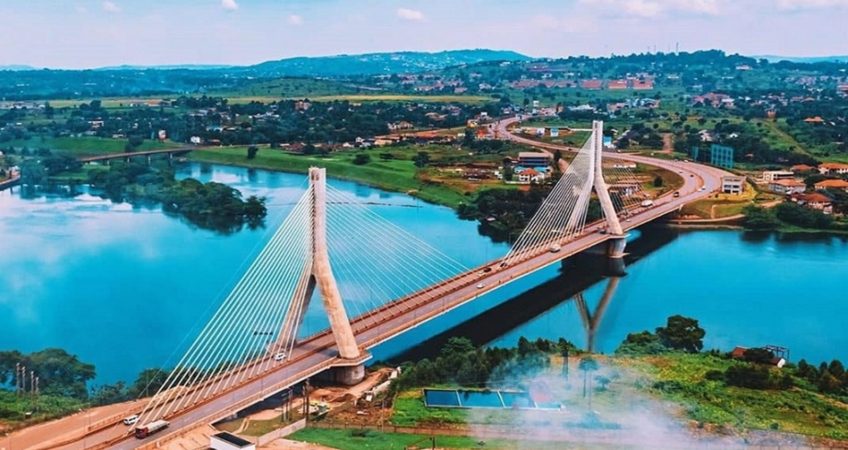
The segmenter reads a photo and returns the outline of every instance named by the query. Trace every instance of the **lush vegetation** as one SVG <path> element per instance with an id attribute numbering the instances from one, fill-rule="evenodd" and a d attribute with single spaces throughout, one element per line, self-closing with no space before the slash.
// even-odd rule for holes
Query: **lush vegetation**
<path id="1" fill-rule="evenodd" d="M 439 435 L 435 436 L 384 432 L 365 430 L 347 430 L 339 429 L 307 428 L 291 435 L 290 439 L 318 444 L 341 450 L 358 450 L 362 449 L 377 450 L 393 450 L 403 448 L 430 448 L 434 443 L 439 448 L 462 449 L 471 449 L 482 448 L 507 450 L 526 448 L 526 442 L 503 439 L 482 439 L 469 436 L 447 436 Z M 562 448 L 562 443 L 558 442 L 554 443 L 534 442 L 532 448 L 540 450 L 552 450 Z"/>
<path id="2" fill-rule="evenodd" d="M 0 425 L 10 425 L 14 426 L 47 420 L 74 413 L 85 407 L 109 404 L 151 395 L 157 391 L 168 374 L 157 369 L 147 369 L 141 372 L 135 381 L 128 385 L 121 381 L 114 384 L 91 385 L 96 373 L 94 365 L 80 361 L 78 357 L 56 347 L 26 354 L 16 351 L 0 351 Z M 25 378 L 21 378 L 20 368 L 25 368 Z"/>
<path id="3" fill-rule="evenodd" d="M 788 231 L 799 230 L 840 231 L 848 231 L 848 224 L 841 220 L 835 220 L 832 215 L 825 214 L 818 210 L 805 207 L 792 202 L 784 202 L 773 208 L 766 208 L 755 206 L 746 207 L 743 211 L 745 215 L 744 225 L 748 228 L 754 230 L 784 230 Z"/>
<path id="4" fill-rule="evenodd" d="M 557 343 L 542 339 L 531 341 L 521 337 L 516 348 L 476 347 L 467 338 L 452 338 L 445 344 L 440 353 L 434 360 L 426 359 L 404 365 L 403 373 L 392 385 L 395 390 L 402 390 L 417 386 L 424 386 L 447 383 L 470 387 L 490 387 L 502 385 L 514 386 L 517 380 L 524 379 L 548 368 L 550 354 L 566 354 L 577 351 L 573 345 L 561 338 Z"/>
<path id="5" fill-rule="evenodd" d="M 172 170 L 167 165 L 156 169 L 146 164 L 132 163 L 114 163 L 106 170 L 93 170 L 89 172 L 88 181 L 92 187 L 102 190 L 104 195 L 114 201 L 126 201 L 138 206 L 147 206 L 160 203 L 164 211 L 184 217 L 191 223 L 200 227 L 228 233 L 239 230 L 244 225 L 254 228 L 262 225 L 266 210 L 263 199 L 252 196 L 242 200 L 240 191 L 225 184 L 214 182 L 203 183 L 197 180 L 190 178 L 177 181 Z"/>

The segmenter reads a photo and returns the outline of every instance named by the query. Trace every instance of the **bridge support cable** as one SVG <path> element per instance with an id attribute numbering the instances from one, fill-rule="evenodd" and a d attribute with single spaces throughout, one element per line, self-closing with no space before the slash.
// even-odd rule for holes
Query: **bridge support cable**
<path id="1" fill-rule="evenodd" d="M 346 310 L 356 311 L 358 329 L 374 326 L 389 318 L 412 299 L 420 303 L 445 292 L 444 280 L 468 272 L 468 268 L 426 242 L 388 221 L 350 195 L 326 185 L 323 169 L 312 168 L 310 172 L 310 186 L 241 277 L 140 414 L 139 423 L 170 417 L 201 402 L 230 391 L 284 362 L 294 351 L 314 291 L 319 288 L 341 358 L 351 359 L 360 354 Z"/>
<path id="2" fill-rule="evenodd" d="M 239 281 L 166 379 L 164 384 L 144 409 L 140 417 L 141 423 L 163 417 L 217 391 L 234 368 L 244 364 L 249 357 L 261 353 L 261 345 L 256 345 L 257 338 L 265 337 L 267 330 L 260 330 L 255 327 L 265 324 L 271 299 L 291 299 L 293 293 L 287 284 L 280 281 L 286 278 L 296 278 L 309 257 L 307 234 L 304 230 L 309 221 L 310 203 L 306 192 Z"/>
<path id="3" fill-rule="evenodd" d="M 268 323 L 276 320 L 275 316 L 280 316 L 281 302 L 289 298 L 294 278 L 289 277 L 297 270 L 297 265 L 280 266 L 282 261 L 289 261 L 282 257 L 292 250 L 298 240 L 302 240 L 295 228 L 287 242 L 283 243 L 281 252 L 277 254 L 271 264 L 264 270 L 265 274 L 250 295 L 251 301 L 236 322 L 228 327 L 227 335 L 217 354 L 209 355 L 209 361 L 220 361 L 213 372 L 191 384 L 198 387 L 193 394 L 187 395 L 181 400 L 173 404 L 173 410 L 178 410 L 185 406 L 189 406 L 209 396 L 226 389 L 242 380 L 260 355 L 267 353 L 268 344 L 273 338 L 273 326 Z M 301 242 L 301 254 L 306 253 L 306 246 Z"/>
<path id="4" fill-rule="evenodd" d="M 591 138 L 580 150 L 546 199 L 544 200 L 503 261 L 509 264 L 544 250 L 553 243 L 560 243 L 582 233 L 581 223 L 591 198 L 592 178 L 592 171 L 594 164 L 594 155 Z"/>
<path id="5" fill-rule="evenodd" d="M 328 191 L 329 209 L 328 234 L 331 238 L 332 261 L 339 269 L 339 284 L 346 302 L 359 312 L 358 319 L 376 321 L 375 311 L 386 307 L 391 302 L 435 285 L 437 290 L 439 282 L 453 277 L 468 270 L 465 266 L 424 241 L 383 218 L 348 194 L 329 186 Z M 422 298 L 422 300 L 437 293 L 432 292 Z"/>

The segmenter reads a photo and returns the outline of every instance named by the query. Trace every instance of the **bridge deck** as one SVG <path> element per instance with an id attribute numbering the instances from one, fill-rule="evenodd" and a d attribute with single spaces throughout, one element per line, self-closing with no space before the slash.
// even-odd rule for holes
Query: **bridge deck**
<path id="1" fill-rule="evenodd" d="M 568 242 L 562 242 L 560 251 L 555 253 L 547 251 L 547 246 L 540 246 L 536 253 L 505 267 L 500 267 L 500 260 L 496 260 L 389 304 L 351 321 L 357 342 L 363 349 L 370 349 L 410 329 L 503 286 L 515 280 L 614 238 L 598 232 L 603 225 L 602 221 L 587 225 L 582 234 Z M 164 439 L 198 423 L 214 421 L 331 367 L 346 363 L 338 359 L 333 336 L 327 331 L 298 344 L 293 350 L 291 358 L 215 397 L 168 418 L 171 423 L 169 433 L 156 435 L 141 441 L 127 434 L 127 427 L 118 424 L 91 433 L 86 441 L 97 444 L 90 448 L 107 448 L 129 449 Z M 631 216 L 622 223 L 625 230 L 631 230 L 681 208 L 684 204 L 703 198 L 719 187 L 720 179 L 727 172 L 698 164 L 654 159 L 636 155 L 616 154 L 614 158 L 657 166 L 680 173 L 684 181 L 678 198 L 670 194 L 655 200 L 653 207 L 631 210 Z M 546 149 L 571 150 L 564 147 L 532 141 L 510 135 L 514 140 Z M 482 271 L 486 267 L 492 268 L 487 272 Z"/>

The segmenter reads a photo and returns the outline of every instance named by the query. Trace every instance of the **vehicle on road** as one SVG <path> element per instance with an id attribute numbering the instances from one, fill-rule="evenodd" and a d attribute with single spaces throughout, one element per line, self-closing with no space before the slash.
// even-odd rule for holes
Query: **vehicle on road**
<path id="1" fill-rule="evenodd" d="M 680 195 L 679 191 L 675 191 L 677 192 L 674 192 L 673 197 L 676 198 L 680 197 Z"/>
<path id="2" fill-rule="evenodd" d="M 141 426 L 135 427 L 135 437 L 139 439 L 143 439 L 149 436 L 167 428 L 170 424 L 167 420 L 157 420 Z"/>
<path id="3" fill-rule="evenodd" d="M 654 203 L 653 201 L 648 199 L 641 202 L 641 206 L 644 207 L 650 207 L 654 205 Z"/>
<path id="4" fill-rule="evenodd" d="M 482 283 L 478 283 L 476 286 L 477 289 L 482 289 L 484 286 L 484 284 Z"/>
<path id="5" fill-rule="evenodd" d="M 561 251 L 561 246 L 558 244 L 553 244 L 549 247 L 549 251 L 552 253 L 556 253 L 560 251 Z"/>
<path id="6" fill-rule="evenodd" d="M 122 421 L 125 425 L 130 426 L 134 424 L 138 421 L 139 417 L 138 415 L 132 415 L 123 419 L 123 421 Z"/>
<path id="7" fill-rule="evenodd" d="M 279 352 L 274 355 L 274 361 L 281 361 L 285 359 L 286 357 L 286 353 L 284 352 Z"/>

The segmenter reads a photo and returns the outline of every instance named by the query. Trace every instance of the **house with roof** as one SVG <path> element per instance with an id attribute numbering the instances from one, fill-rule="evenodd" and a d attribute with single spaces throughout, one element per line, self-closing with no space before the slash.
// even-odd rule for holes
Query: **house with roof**
<path id="1" fill-rule="evenodd" d="M 586 89 L 593 90 L 597 90 L 601 89 L 602 85 L 602 80 L 596 79 L 586 79 L 582 80 L 580 84 L 581 88 Z"/>
<path id="2" fill-rule="evenodd" d="M 831 214 L 833 209 L 832 200 L 827 196 L 818 192 L 814 192 L 812 193 L 803 193 L 791 195 L 790 200 L 802 206 L 812 209 L 820 211 L 825 214 Z"/>
<path id="3" fill-rule="evenodd" d="M 824 190 L 829 189 L 842 190 L 848 193 L 848 181 L 841 179 L 827 179 L 814 184 L 815 190 Z"/>
<path id="4" fill-rule="evenodd" d="M 652 90 L 654 86 L 653 87 L 654 82 L 653 79 L 648 79 L 640 80 L 636 79 L 638 80 L 633 80 L 633 86 L 632 86 L 634 90 Z"/>
<path id="5" fill-rule="evenodd" d="M 805 164 L 799 164 L 791 166 L 790 170 L 794 173 L 801 173 L 810 172 L 817 169 L 816 168 L 816 167 Z"/>
<path id="6" fill-rule="evenodd" d="M 824 175 L 843 175 L 848 174 L 848 164 L 840 163 L 823 163 L 818 166 L 819 172 Z"/>
<path id="7" fill-rule="evenodd" d="M 800 180 L 792 179 L 780 179 L 769 182 L 768 187 L 769 191 L 783 195 L 789 195 L 803 193 L 806 189 L 806 184 Z"/>
<path id="8" fill-rule="evenodd" d="M 825 122 L 823 118 L 819 116 L 816 116 L 812 117 L 808 117 L 802 120 L 806 123 L 816 125 L 822 124 Z"/>
<path id="9" fill-rule="evenodd" d="M 608 85 L 608 89 L 613 90 L 620 90 L 627 89 L 628 87 L 628 83 L 626 79 L 616 79 L 618 80 L 613 80 L 609 81 Z"/>
<path id="10" fill-rule="evenodd" d="M 532 182 L 539 183 L 545 180 L 545 174 L 533 168 L 524 168 L 516 173 L 519 183 L 528 183 L 528 184 Z"/>

